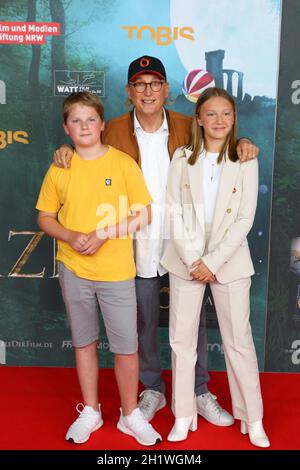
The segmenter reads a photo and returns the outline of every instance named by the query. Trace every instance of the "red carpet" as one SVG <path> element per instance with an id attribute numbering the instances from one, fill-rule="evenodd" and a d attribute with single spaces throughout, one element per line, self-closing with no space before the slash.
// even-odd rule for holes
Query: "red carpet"
<path id="1" fill-rule="evenodd" d="M 67 428 L 77 416 L 76 405 L 81 399 L 75 369 L 55 368 L 33 368 L 0 366 L 1 427 L 0 440 L 0 449 L 62 449 L 66 450 L 83 449 L 107 450 L 114 449 L 145 449 L 132 438 L 123 434 L 116 429 L 119 413 L 119 400 L 113 371 L 109 369 L 100 369 L 100 397 L 104 421 L 104 426 L 92 435 L 89 441 L 81 446 L 65 442 L 64 437 Z M 300 421 L 300 374 L 286 374 L 262 373 L 261 380 L 265 412 L 264 425 L 271 442 L 271 449 L 300 449 L 299 425 Z M 221 428 L 210 424 L 199 417 L 197 431 L 189 433 L 188 439 L 180 443 L 169 443 L 166 438 L 173 424 L 173 415 L 168 405 L 157 414 L 151 424 L 162 434 L 164 440 L 154 450 L 220 449 L 251 450 L 255 449 L 249 442 L 248 437 L 239 433 L 239 422 L 228 428 Z M 230 411 L 231 407 L 226 374 L 222 372 L 211 372 L 210 390 L 217 395 L 220 404 Z M 170 404 L 171 372 L 166 370 L 165 377 L 167 385 L 167 399 Z"/>

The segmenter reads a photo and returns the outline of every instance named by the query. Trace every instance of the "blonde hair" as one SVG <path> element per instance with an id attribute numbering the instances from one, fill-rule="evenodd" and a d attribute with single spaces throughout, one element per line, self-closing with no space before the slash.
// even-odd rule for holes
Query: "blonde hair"
<path id="1" fill-rule="evenodd" d="M 212 87 L 205 90 L 198 98 L 195 108 L 195 114 L 193 118 L 190 140 L 187 148 L 192 151 L 192 153 L 187 162 L 191 165 L 195 165 L 201 151 L 205 149 L 205 136 L 203 127 L 198 124 L 197 119 L 202 105 L 211 98 L 216 97 L 221 97 L 227 100 L 232 106 L 234 113 L 234 122 L 231 130 L 226 139 L 218 156 L 217 163 L 219 163 L 226 158 L 226 153 L 228 153 L 229 160 L 236 161 L 238 158 L 236 151 L 237 137 L 237 117 L 235 101 L 231 95 L 224 89 L 216 87 Z"/>
<path id="2" fill-rule="evenodd" d="M 64 100 L 63 105 L 63 115 L 64 123 L 66 124 L 70 109 L 72 105 L 80 103 L 86 106 L 89 106 L 95 109 L 102 121 L 104 117 L 104 107 L 99 97 L 95 93 L 85 92 L 77 92 L 71 94 Z"/>

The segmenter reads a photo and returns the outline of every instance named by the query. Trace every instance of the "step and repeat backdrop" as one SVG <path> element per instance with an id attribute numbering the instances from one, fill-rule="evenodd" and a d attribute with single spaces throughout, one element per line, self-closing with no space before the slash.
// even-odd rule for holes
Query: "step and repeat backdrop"
<path id="1" fill-rule="evenodd" d="M 193 113 L 195 97 L 209 84 L 225 88 L 235 97 L 239 115 L 239 135 L 251 138 L 259 147 L 260 180 L 258 210 L 249 241 L 256 272 L 253 278 L 251 296 L 251 321 L 260 370 L 297 372 L 300 361 L 300 222 L 298 209 L 300 202 L 300 123 L 299 114 L 300 94 L 300 58 L 295 46 L 299 41 L 300 6 L 298 0 L 237 0 L 216 0 L 208 2 L 202 0 L 155 0 L 151 2 L 132 0 L 8 0 L 0 0 L 0 326 L 0 365 L 73 366 L 72 343 L 59 287 L 55 259 L 56 243 L 41 232 L 37 226 L 35 204 L 43 176 L 51 162 L 53 151 L 62 144 L 69 142 L 62 129 L 61 107 L 63 99 L 72 92 L 85 90 L 97 93 L 103 101 L 107 120 L 128 111 L 125 89 L 128 64 L 143 54 L 159 57 L 164 63 L 171 89 L 170 109 L 189 115 Z M 225 370 L 223 351 L 212 298 L 208 290 L 205 300 L 207 319 L 209 366 L 211 370 Z M 161 285 L 161 315 L 159 331 L 164 367 L 170 368 L 170 351 L 168 341 L 168 284 Z M 103 368 L 112 366 L 112 359 L 103 327 L 98 350 Z"/>

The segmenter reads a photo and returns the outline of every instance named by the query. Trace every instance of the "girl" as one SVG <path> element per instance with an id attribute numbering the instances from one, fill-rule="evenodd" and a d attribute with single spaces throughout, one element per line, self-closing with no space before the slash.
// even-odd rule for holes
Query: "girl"
<path id="1" fill-rule="evenodd" d="M 171 240 L 162 259 L 162 264 L 170 271 L 170 342 L 172 350 L 173 394 L 172 407 L 175 418 L 175 423 L 168 437 L 168 441 L 178 441 L 186 439 L 189 430 L 195 431 L 197 427 L 197 416 L 194 391 L 197 337 L 202 302 L 206 283 L 210 284 L 216 308 L 223 345 L 232 401 L 234 417 L 241 420 L 241 432 L 249 435 L 251 443 L 259 447 L 268 447 L 270 444 L 262 425 L 263 410 L 256 354 L 249 321 L 250 310 L 249 303 L 250 277 L 254 272 L 246 237 L 252 226 L 256 210 L 258 187 L 258 164 L 256 159 L 240 164 L 236 152 L 236 132 L 237 126 L 235 101 L 224 89 L 209 88 L 198 98 L 189 146 L 176 149 L 170 168 L 167 192 L 167 200 L 170 211 Z"/>

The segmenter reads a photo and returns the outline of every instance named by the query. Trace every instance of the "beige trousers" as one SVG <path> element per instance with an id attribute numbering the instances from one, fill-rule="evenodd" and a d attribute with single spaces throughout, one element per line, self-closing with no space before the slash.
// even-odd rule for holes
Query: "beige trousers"
<path id="1" fill-rule="evenodd" d="M 245 278 L 227 284 L 211 283 L 210 285 L 215 304 L 222 340 L 232 401 L 233 414 L 235 418 L 251 423 L 262 419 L 263 411 L 257 360 L 249 319 L 250 311 L 249 294 L 251 282 L 251 278 Z M 184 280 L 173 274 L 170 274 L 170 322 L 169 331 L 172 354 L 172 409 L 176 418 L 192 416 L 195 411 L 194 389 L 195 381 L 195 366 L 197 358 L 197 338 L 201 309 L 205 288 L 205 284 L 195 281 Z"/>

